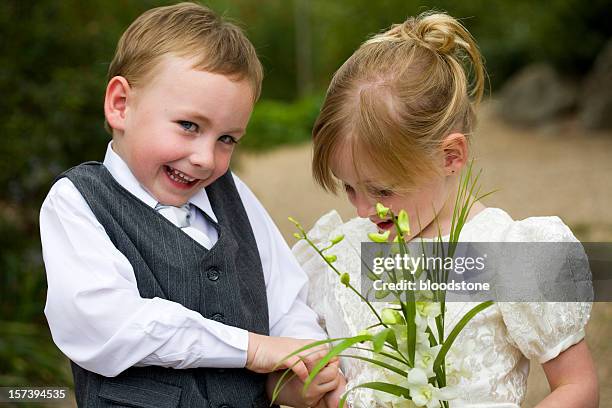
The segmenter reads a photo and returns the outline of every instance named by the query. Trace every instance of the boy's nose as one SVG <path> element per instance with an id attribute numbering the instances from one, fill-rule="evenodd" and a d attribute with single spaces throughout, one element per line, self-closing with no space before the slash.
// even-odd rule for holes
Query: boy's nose
<path id="1" fill-rule="evenodd" d="M 210 170 L 214 169 L 215 163 L 215 159 L 214 148 L 206 147 L 201 147 L 193 151 L 189 158 L 190 161 L 193 166 L 201 168 L 204 170 Z"/>

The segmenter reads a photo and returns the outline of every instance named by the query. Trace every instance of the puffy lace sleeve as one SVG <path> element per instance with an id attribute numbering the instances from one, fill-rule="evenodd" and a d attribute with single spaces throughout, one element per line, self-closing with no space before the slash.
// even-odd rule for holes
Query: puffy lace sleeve
<path id="1" fill-rule="evenodd" d="M 562 352 L 583 339 L 585 335 L 585 327 L 589 319 L 592 306 L 592 302 L 499 302 L 498 306 L 502 314 L 510 339 L 527 358 L 543 363 L 556 357 Z M 570 229 L 557 217 L 534 217 L 519 221 L 515 221 L 508 229 L 503 241 L 510 242 L 578 242 Z"/>

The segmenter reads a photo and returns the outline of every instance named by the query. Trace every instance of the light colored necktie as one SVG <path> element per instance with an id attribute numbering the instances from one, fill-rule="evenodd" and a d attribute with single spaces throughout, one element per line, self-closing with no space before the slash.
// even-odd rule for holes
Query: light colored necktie
<path id="1" fill-rule="evenodd" d="M 180 207 L 169 206 L 158 203 L 155 208 L 155 210 L 167 219 L 173 224 L 180 228 L 188 235 L 201 245 L 208 249 L 212 248 L 212 242 L 206 234 L 196 228 L 191 226 L 190 204 L 186 204 Z"/>

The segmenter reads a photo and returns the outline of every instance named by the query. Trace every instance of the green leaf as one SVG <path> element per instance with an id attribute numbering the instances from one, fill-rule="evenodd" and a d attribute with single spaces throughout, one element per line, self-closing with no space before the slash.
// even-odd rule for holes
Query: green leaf
<path id="1" fill-rule="evenodd" d="M 403 387 L 398 386 L 393 384 L 381 382 L 370 382 L 358 385 L 345 392 L 339 403 L 339 408 L 343 408 L 349 393 L 357 389 L 362 388 L 367 388 L 379 391 L 400 397 L 408 399 L 410 398 L 410 394 L 408 389 Z"/>
<path id="2" fill-rule="evenodd" d="M 312 370 L 309 375 L 304 384 L 303 390 L 306 391 L 308 387 L 319 372 L 327 365 L 330 360 L 342 352 L 356 343 L 359 343 L 365 341 L 372 340 L 373 336 L 369 334 L 365 334 L 347 338 L 345 339 L 338 344 L 333 347 L 317 364 Z"/>
<path id="3" fill-rule="evenodd" d="M 374 336 L 372 340 L 374 351 L 378 354 L 382 349 L 384 345 L 387 338 L 389 332 L 393 332 L 392 331 L 391 329 L 386 329 L 382 330 Z"/>
<path id="4" fill-rule="evenodd" d="M 494 301 L 487 301 L 481 303 L 473 308 L 468 312 L 462 318 L 453 329 L 449 335 L 445 340 L 434 362 L 433 366 L 434 370 L 440 367 L 445 357 L 456 338 L 468 322 L 481 311 L 493 305 Z"/>
<path id="5" fill-rule="evenodd" d="M 377 365 L 384 368 L 394 372 L 404 377 L 407 377 L 408 373 L 401 369 L 392 365 L 375 359 L 369 358 L 362 356 L 350 354 L 340 354 L 339 357 L 352 358 L 368 362 L 372 364 Z"/>

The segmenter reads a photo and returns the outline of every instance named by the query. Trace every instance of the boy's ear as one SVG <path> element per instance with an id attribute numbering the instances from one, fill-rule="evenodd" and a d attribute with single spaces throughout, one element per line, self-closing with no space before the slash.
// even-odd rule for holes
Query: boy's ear
<path id="1" fill-rule="evenodd" d="M 126 112 L 127 104 L 127 99 L 130 92 L 130 85 L 124 77 L 120 76 L 114 76 L 109 82 L 106 89 L 104 107 L 104 111 L 107 122 L 112 129 L 122 131 L 125 129 Z"/>
<path id="2" fill-rule="evenodd" d="M 452 133 L 443 138 L 442 145 L 444 160 L 444 170 L 447 175 L 455 174 L 459 174 L 466 163 L 468 159 L 468 144 L 465 135 L 461 133 Z"/>

